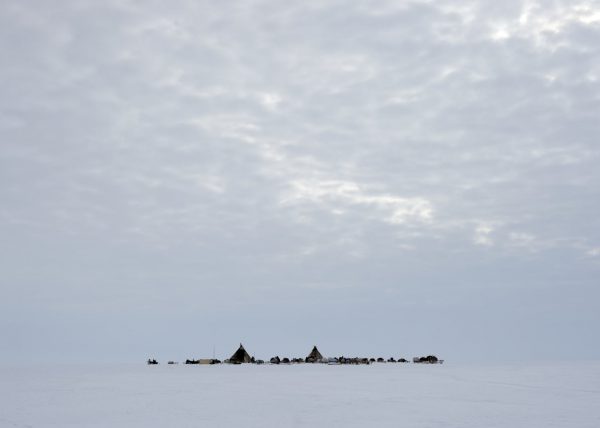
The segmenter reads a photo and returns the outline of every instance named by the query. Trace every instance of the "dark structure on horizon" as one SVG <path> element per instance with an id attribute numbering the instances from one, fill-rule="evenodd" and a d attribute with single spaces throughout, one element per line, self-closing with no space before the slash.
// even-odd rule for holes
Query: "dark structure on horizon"
<path id="1" fill-rule="evenodd" d="M 422 357 L 414 357 L 413 359 L 413 363 L 438 364 L 441 364 L 445 361 L 438 359 L 436 356 L 432 355 L 428 355 L 430 356 Z"/>
<path id="2" fill-rule="evenodd" d="M 310 354 L 306 357 L 305 362 L 307 363 L 311 363 L 320 362 L 323 358 L 322 354 L 319 351 L 316 346 L 314 346 Z"/>
<path id="3" fill-rule="evenodd" d="M 244 363 L 248 363 L 252 362 L 252 358 L 250 356 L 244 348 L 242 344 L 240 342 L 240 345 L 237 351 L 232 355 L 228 361 L 229 363 L 238 364 Z"/>

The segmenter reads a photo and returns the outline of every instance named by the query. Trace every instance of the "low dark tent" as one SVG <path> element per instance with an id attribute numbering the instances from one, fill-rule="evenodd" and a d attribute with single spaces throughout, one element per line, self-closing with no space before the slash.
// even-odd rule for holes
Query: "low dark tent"
<path id="1" fill-rule="evenodd" d="M 314 346 L 313 349 L 310 354 L 306 357 L 305 361 L 308 363 L 312 363 L 320 361 L 324 358 L 318 350 L 316 346 Z"/>
<path id="2" fill-rule="evenodd" d="M 240 346 L 236 352 L 230 357 L 229 362 L 232 363 L 250 363 L 251 361 L 251 357 L 246 351 L 241 343 L 240 342 Z"/>
<path id="3" fill-rule="evenodd" d="M 438 362 L 438 358 L 436 356 L 430 355 L 426 357 L 417 357 L 413 358 L 413 362 L 416 363 L 427 363 L 434 364 Z"/>

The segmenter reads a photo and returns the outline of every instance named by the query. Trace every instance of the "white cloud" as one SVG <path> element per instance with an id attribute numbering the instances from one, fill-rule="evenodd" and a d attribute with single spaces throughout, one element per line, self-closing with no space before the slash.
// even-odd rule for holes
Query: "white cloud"
<path id="1" fill-rule="evenodd" d="M 487 246 L 491 246 L 495 244 L 491 236 L 494 231 L 494 227 L 489 224 L 483 223 L 478 225 L 475 229 L 474 240 L 475 245 Z"/>
<path id="2" fill-rule="evenodd" d="M 419 197 L 405 198 L 394 195 L 371 193 L 364 190 L 357 183 L 349 181 L 331 180 L 320 181 L 316 180 L 296 180 L 290 183 L 291 188 L 280 201 L 283 206 L 309 202 L 321 205 L 330 212 L 336 214 L 342 214 L 345 210 L 338 208 L 341 206 L 347 209 L 353 205 L 365 207 L 370 210 L 369 216 L 374 216 L 380 220 L 391 224 L 400 225 L 413 222 L 424 223 L 431 222 L 433 215 L 433 206 L 428 200 Z"/>
<path id="3" fill-rule="evenodd" d="M 278 106 L 282 101 L 282 97 L 279 95 L 275 93 L 264 93 L 260 95 L 261 104 L 262 103 L 267 109 L 272 110 L 276 110 Z"/>
<path id="4" fill-rule="evenodd" d="M 600 247 L 594 247 L 596 248 L 592 248 L 587 251 L 587 254 L 592 257 L 596 257 L 600 256 Z"/>

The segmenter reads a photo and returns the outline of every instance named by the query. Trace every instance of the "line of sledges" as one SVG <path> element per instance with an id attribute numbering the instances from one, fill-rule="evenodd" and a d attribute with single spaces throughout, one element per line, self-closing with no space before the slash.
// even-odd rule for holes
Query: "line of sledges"
<path id="1" fill-rule="evenodd" d="M 386 360 L 383 358 L 363 358 L 359 357 L 349 358 L 343 356 L 332 358 L 324 358 L 315 345 L 309 355 L 305 358 L 280 358 L 278 355 L 270 359 L 269 364 L 287 364 L 310 363 L 319 363 L 332 365 L 349 364 L 357 365 L 362 364 L 367 365 L 373 363 L 408 363 L 409 361 L 404 358 L 394 359 L 393 357 Z M 230 364 L 242 364 L 246 363 L 255 364 L 265 364 L 265 360 L 257 359 L 250 356 L 241 343 L 238 349 L 229 359 L 224 360 L 223 363 Z M 423 357 L 414 357 L 412 363 L 433 364 L 441 364 L 445 361 L 440 359 L 433 355 Z M 221 364 L 221 360 L 214 359 L 202 359 L 192 360 L 186 359 L 185 364 L 202 364 L 206 365 Z M 148 359 L 147 364 L 152 365 L 159 363 L 154 359 Z M 177 362 L 169 361 L 168 364 L 178 364 Z"/>

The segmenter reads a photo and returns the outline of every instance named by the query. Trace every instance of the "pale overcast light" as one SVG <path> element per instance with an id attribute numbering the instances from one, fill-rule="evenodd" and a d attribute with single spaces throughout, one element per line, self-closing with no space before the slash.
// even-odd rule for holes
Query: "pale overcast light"
<path id="1" fill-rule="evenodd" d="M 144 361 L 148 357 L 179 359 L 231 355 L 241 341 L 256 358 L 305 356 L 316 343 L 324 355 L 406 357 L 434 353 L 447 361 L 599 358 L 600 311 L 600 2 L 596 1 L 267 1 L 3 1 L 0 7 L 0 307 L 1 361 Z"/>

